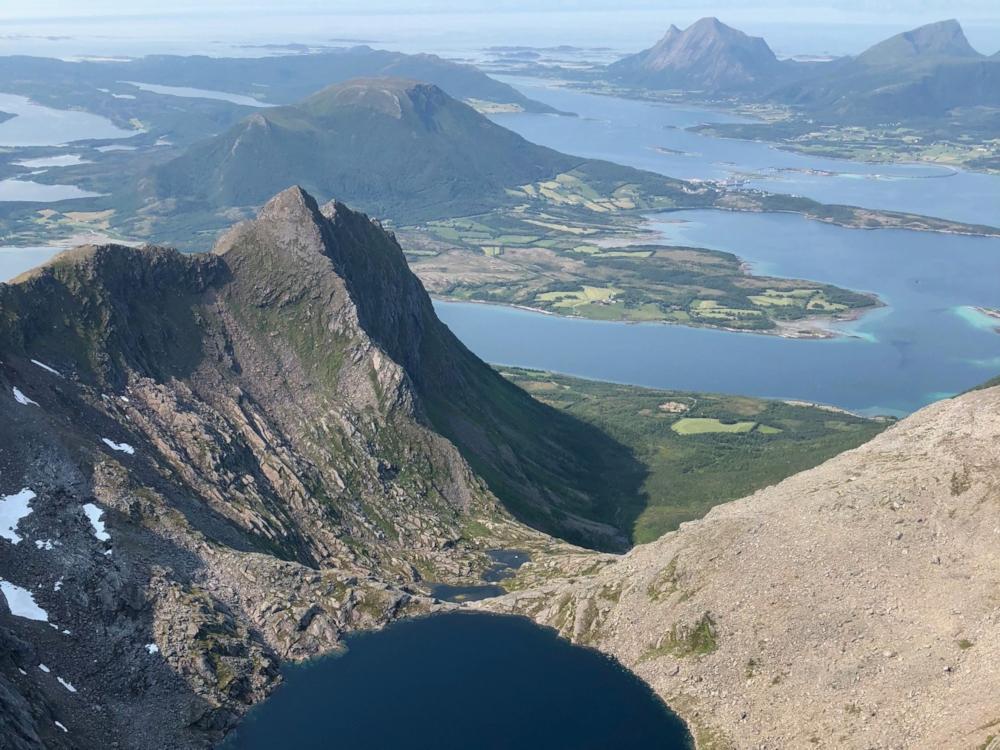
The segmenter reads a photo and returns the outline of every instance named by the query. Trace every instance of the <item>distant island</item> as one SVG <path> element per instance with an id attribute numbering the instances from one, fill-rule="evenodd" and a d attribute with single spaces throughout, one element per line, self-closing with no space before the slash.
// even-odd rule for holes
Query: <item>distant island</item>
<path id="1" fill-rule="evenodd" d="M 933 23 L 893 36 L 852 57 L 829 59 L 779 59 L 763 38 L 752 37 L 713 18 L 704 18 L 682 30 L 673 25 L 654 46 L 600 68 L 519 68 L 519 72 L 549 77 L 557 75 L 573 84 L 592 91 L 666 101 L 692 101 L 724 107 L 758 120 L 754 122 L 703 125 L 693 128 L 708 134 L 773 142 L 785 148 L 815 155 L 876 161 L 924 161 L 989 172 L 1000 170 L 1000 53 L 988 57 L 972 47 L 956 19 Z"/>

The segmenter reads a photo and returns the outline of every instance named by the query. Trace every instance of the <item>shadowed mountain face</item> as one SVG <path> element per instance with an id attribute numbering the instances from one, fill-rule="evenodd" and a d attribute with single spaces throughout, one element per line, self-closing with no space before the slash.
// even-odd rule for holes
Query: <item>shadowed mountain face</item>
<path id="1" fill-rule="evenodd" d="M 213 230 L 257 209 L 268 197 L 290 184 L 299 184 L 320 199 L 342 198 L 377 217 L 404 226 L 513 208 L 524 203 L 526 193 L 520 188 L 571 173 L 605 195 L 624 188 L 669 205 L 707 205 L 714 197 L 705 187 L 614 164 L 571 156 L 529 142 L 430 84 L 397 79 L 363 79 L 330 87 L 294 106 L 260 110 L 224 133 L 190 147 L 182 155 L 143 174 L 136 189 L 121 190 L 115 197 L 124 232 L 139 236 L 176 237 L 190 246 L 200 230 Z"/>
<path id="2" fill-rule="evenodd" d="M 612 64 L 606 70 L 610 79 L 624 85 L 655 89 L 679 89 L 709 96 L 733 96 L 794 106 L 804 114 L 825 120 L 861 123 L 944 117 L 957 108 L 1000 107 L 1000 54 L 987 58 L 971 47 L 958 21 L 950 20 L 929 24 L 882 41 L 858 56 L 820 63 L 806 63 L 777 59 L 764 40 L 748 36 L 709 17 L 682 31 L 672 26 L 662 40 L 652 48 Z"/>
<path id="3" fill-rule="evenodd" d="M 897 35 L 875 45 L 864 52 L 856 58 L 857 62 L 869 65 L 898 65 L 929 58 L 973 59 L 983 57 L 969 43 L 960 24 L 955 20 L 948 20 L 926 25 Z"/>
<path id="4" fill-rule="evenodd" d="M 405 223 L 488 210 L 508 200 L 504 188 L 544 179 L 578 165 L 581 161 L 533 144 L 495 124 L 433 85 L 393 79 L 370 79 L 332 86 L 294 106 L 258 112 L 223 134 L 200 144 L 155 172 L 147 189 L 162 199 L 176 200 L 178 210 L 197 210 L 208 206 L 256 206 L 288 184 L 297 183 L 324 199 L 345 195 L 352 203 L 376 215 Z"/>
<path id="5" fill-rule="evenodd" d="M 0 539 L 0 570 L 5 581 L 29 592 L 59 630 L 19 616 L 17 596 L 0 598 L 0 706 L 20 712 L 21 722 L 0 724 L 0 746 L 17 748 L 107 747 L 111 741 L 138 748 L 205 747 L 278 683 L 280 660 L 304 658 L 334 648 L 345 633 L 439 606 L 411 587 L 423 580 L 461 583 L 490 565 L 484 550 L 543 537 L 513 519 L 593 547 L 622 550 L 639 508 L 641 473 L 630 453 L 601 432 L 534 400 L 471 354 L 435 316 L 430 299 L 408 267 L 396 240 L 373 221 L 335 202 L 320 209 L 311 197 L 294 187 L 270 200 L 257 217 L 226 232 L 212 254 L 184 255 L 164 248 L 80 247 L 0 288 L 0 495 L 31 491 L 31 514 L 18 522 L 21 545 Z M 70 701 L 60 692 L 46 696 L 41 662 L 75 686 L 86 701 Z M 72 729 L 66 738 L 54 721 Z"/>
<path id="6" fill-rule="evenodd" d="M 822 117 L 860 122 L 944 117 L 957 108 L 1000 106 L 1000 62 L 995 58 L 986 58 L 971 47 L 957 21 L 943 21 L 918 28 L 893 37 L 872 47 L 856 58 L 831 68 L 827 72 L 777 90 L 772 97 Z"/>
<path id="7" fill-rule="evenodd" d="M 718 92 L 751 90 L 771 86 L 795 65 L 781 63 L 763 39 L 749 36 L 712 18 L 704 18 L 682 31 L 673 25 L 654 47 L 614 63 L 607 69 L 610 75 L 630 84 L 659 88 L 672 88 Z"/>

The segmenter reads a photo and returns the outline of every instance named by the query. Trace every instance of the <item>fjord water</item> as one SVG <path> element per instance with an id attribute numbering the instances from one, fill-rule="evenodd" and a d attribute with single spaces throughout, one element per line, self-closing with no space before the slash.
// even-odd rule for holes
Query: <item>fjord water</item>
<path id="1" fill-rule="evenodd" d="M 659 701 L 645 684 L 614 661 L 596 652 L 569 644 L 551 631 L 522 618 L 453 612 L 396 624 L 382 632 L 349 636 L 347 654 L 287 669 L 285 682 L 270 699 L 254 710 L 222 746 L 223 750 L 325 749 L 378 750 L 396 748 L 445 750 L 535 748 L 550 750 L 648 750 L 687 750 L 693 746 L 684 724 Z"/>
<path id="2" fill-rule="evenodd" d="M 652 225 L 664 233 L 663 242 L 733 251 L 751 263 L 756 272 L 817 280 L 877 293 L 887 306 L 856 321 L 834 326 L 847 335 L 836 339 L 808 340 L 657 324 L 627 324 L 571 319 L 488 305 L 437 302 L 437 313 L 467 345 L 489 362 L 555 370 L 585 377 L 650 386 L 808 400 L 831 404 L 863 413 L 904 415 L 938 399 L 979 384 L 1000 372 L 1000 334 L 967 311 L 968 306 L 1000 306 L 1000 239 L 945 235 L 897 230 L 854 230 L 812 221 L 790 214 L 760 214 L 713 211 L 685 211 L 658 215 Z"/>
<path id="3" fill-rule="evenodd" d="M 686 129 L 699 124 L 747 121 L 720 111 L 685 105 L 666 105 L 587 93 L 545 84 L 533 79 L 499 77 L 529 96 L 562 110 L 579 114 L 578 119 L 526 113 L 493 115 L 493 120 L 530 140 L 575 155 L 605 159 L 679 178 L 724 180 L 733 176 L 750 177 L 744 184 L 772 192 L 804 196 L 825 203 L 842 204 L 914 213 L 970 223 L 1000 227 L 1000 177 L 928 164 L 873 164 L 794 153 L 765 143 L 700 135 Z"/>
<path id="4" fill-rule="evenodd" d="M 731 252 L 749 262 L 756 273 L 816 280 L 877 294 L 887 307 L 867 314 L 860 321 L 832 326 L 846 336 L 830 340 L 807 340 L 654 324 L 627 324 L 568 319 L 487 305 L 437 302 L 438 313 L 465 343 L 487 361 L 649 386 L 811 400 L 865 413 L 902 415 L 987 380 L 1000 372 L 1000 336 L 988 319 L 969 313 L 970 307 L 1000 307 L 1000 239 L 894 230 L 856 230 L 807 220 L 795 215 L 686 211 L 654 216 L 651 226 L 662 233 L 661 243 L 706 247 Z M 697 108 L 659 105 L 548 87 L 536 82 L 508 79 L 528 95 L 582 115 L 578 118 L 525 114 L 497 115 L 494 119 L 530 139 L 570 153 L 611 160 L 680 177 L 721 180 L 736 172 L 768 170 L 784 178 L 761 186 L 779 192 L 795 192 L 826 201 L 915 212 L 1000 227 L 1000 177 L 911 165 L 873 165 L 793 154 L 763 144 L 699 136 L 683 129 L 698 122 L 733 120 L 729 115 Z M 833 176 L 804 171 L 783 174 L 782 169 L 826 171 Z M 684 152 L 663 154 L 657 146 Z"/>
<path id="5" fill-rule="evenodd" d="M 55 146 L 70 142 L 91 139 L 110 139 L 127 138 L 137 135 L 139 131 L 121 129 L 106 118 L 83 111 L 56 109 L 36 104 L 26 97 L 0 92 L 0 112 L 16 115 L 0 124 L 0 146 Z"/>
<path id="6" fill-rule="evenodd" d="M 5 282 L 45 262 L 59 252 L 59 248 L 42 246 L 8 247 L 0 246 L 0 283 Z"/>

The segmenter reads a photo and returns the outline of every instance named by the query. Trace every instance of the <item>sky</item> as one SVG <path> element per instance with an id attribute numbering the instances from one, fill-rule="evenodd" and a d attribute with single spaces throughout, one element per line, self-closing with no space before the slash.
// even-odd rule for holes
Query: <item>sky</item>
<path id="1" fill-rule="evenodd" d="M 672 23 L 682 27 L 710 14 L 751 34 L 763 36 L 780 55 L 812 54 L 853 55 L 882 39 L 921 24 L 952 17 L 960 19 L 973 46 L 988 54 L 1000 50 L 1000 0 L 288 0 L 281 2 L 255 0 L 99 0 L 0 0 L 0 54 L 30 54 L 68 58 L 161 53 L 250 54 L 257 45 L 293 42 L 313 45 L 359 41 L 407 52 L 430 51 L 465 60 L 472 50 L 493 44 L 604 46 L 623 53 L 650 46 Z"/>
<path id="2" fill-rule="evenodd" d="M 868 20 L 896 18 L 963 17 L 978 20 L 1000 20 L 1000 4 L 995 0 L 797 0 L 712 0 L 676 0 L 670 3 L 659 0 L 294 0 L 290 2 L 263 2 L 259 0 L 170 0 L 169 13 L 257 12 L 286 13 L 330 12 L 371 14 L 382 13 L 536 11 L 568 11 L 657 10 L 687 15 L 691 12 L 750 17 L 763 13 L 771 18 L 811 16 L 817 20 L 853 17 Z M 165 3 L 160 0 L 91 0 L 83 5 L 77 0 L 6 0 L 0 7 L 0 17 L 4 20 L 112 15 L 162 14 Z"/>

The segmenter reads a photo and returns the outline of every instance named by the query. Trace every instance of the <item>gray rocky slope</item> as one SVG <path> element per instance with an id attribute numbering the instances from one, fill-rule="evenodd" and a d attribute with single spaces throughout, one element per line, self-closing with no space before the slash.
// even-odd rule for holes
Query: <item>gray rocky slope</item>
<path id="1" fill-rule="evenodd" d="M 520 612 L 557 628 L 567 637 L 614 655 L 644 679 L 691 724 L 700 748 L 833 748 L 931 750 L 988 747 L 1000 734 L 1000 433 L 1000 389 L 993 386 L 927 407 L 863 446 L 744 499 L 716 507 L 704 518 L 619 557 L 582 553 L 528 564 L 520 575 L 523 590 L 480 605 L 495 611 Z"/>
<path id="2" fill-rule="evenodd" d="M 186 256 L 163 248 L 82 247 L 0 287 L 0 522 L 0 748 L 181 748 L 209 746 L 280 682 L 279 664 L 335 649 L 345 633 L 440 607 L 424 593 L 426 580 L 463 583 L 488 565 L 484 548 L 549 539 L 514 521 L 507 504 L 543 528 L 618 547 L 621 535 L 590 512 L 606 498 L 589 496 L 561 472 L 588 473 L 571 458 L 577 427 L 528 397 L 470 354 L 440 322 L 392 236 L 366 217 L 335 203 L 321 209 L 299 189 L 288 189 L 268 203 L 257 220 L 240 224 L 223 236 L 212 254 Z M 496 495 L 465 458 L 486 472 L 508 477 Z M 518 432 L 526 424 L 541 425 L 532 436 Z M 511 444 L 533 447 L 520 457 Z"/>
<path id="3" fill-rule="evenodd" d="M 615 450 L 506 383 L 461 346 L 439 322 L 391 234 L 337 203 L 321 209 L 294 188 L 271 200 L 256 221 L 239 225 L 221 239 L 213 255 L 185 256 L 161 248 L 84 247 L 0 288 L 0 726 L 0 748 L 208 747 L 280 682 L 279 664 L 335 649 L 345 634 L 442 607 L 424 593 L 426 581 L 469 582 L 487 563 L 484 549 L 511 545 L 538 551 L 513 583 L 517 592 L 477 606 L 527 615 L 615 656 L 638 673 L 690 723 L 701 748 L 982 748 L 1000 726 L 1000 388 L 982 390 L 926 408 L 865 445 L 620 556 L 564 546 L 514 519 L 595 546 L 621 546 L 613 524 L 616 496 L 591 492 L 608 474 L 599 457 Z"/>

